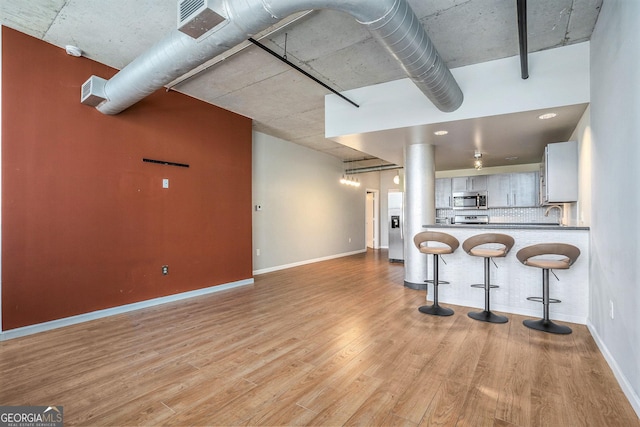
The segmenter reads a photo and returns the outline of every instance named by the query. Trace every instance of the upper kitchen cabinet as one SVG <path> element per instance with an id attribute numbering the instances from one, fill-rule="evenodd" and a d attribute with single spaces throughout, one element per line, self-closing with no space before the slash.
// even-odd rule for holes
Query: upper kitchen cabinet
<path id="1" fill-rule="evenodd" d="M 539 191 L 538 187 L 539 181 L 539 172 L 525 172 L 523 173 L 515 173 L 511 174 L 511 191 L 513 195 L 511 202 L 513 207 L 534 207 L 538 206 L 539 198 Z"/>
<path id="2" fill-rule="evenodd" d="M 451 208 L 452 182 L 451 178 L 439 178 L 435 180 L 435 205 L 436 209 L 446 209 Z"/>
<path id="3" fill-rule="evenodd" d="M 533 207 L 538 206 L 538 172 L 525 172 L 523 173 L 516 173 L 489 175 L 487 182 L 487 197 L 488 207 L 493 208 L 516 207 Z"/>
<path id="4" fill-rule="evenodd" d="M 487 175 L 477 175 L 479 176 L 456 177 L 451 179 L 452 187 L 452 192 L 469 191 L 480 191 L 487 190 Z"/>
<path id="5" fill-rule="evenodd" d="M 576 140 L 567 142 L 553 143 L 546 146 L 542 161 L 540 177 L 540 199 L 542 204 L 547 204 L 573 202 L 577 201 L 578 197 L 578 149 Z"/>
<path id="6" fill-rule="evenodd" d="M 497 174 L 489 176 L 487 186 L 487 206 L 490 208 L 495 208 L 510 207 L 510 199 L 511 189 L 510 174 Z"/>

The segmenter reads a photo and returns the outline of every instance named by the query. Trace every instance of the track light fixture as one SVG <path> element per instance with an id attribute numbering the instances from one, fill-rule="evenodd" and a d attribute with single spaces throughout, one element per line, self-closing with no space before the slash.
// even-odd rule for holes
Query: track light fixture
<path id="1" fill-rule="evenodd" d="M 360 187 L 360 183 L 357 179 L 352 177 L 348 175 L 347 176 L 343 175 L 340 181 L 341 184 L 348 185 L 355 187 Z"/>

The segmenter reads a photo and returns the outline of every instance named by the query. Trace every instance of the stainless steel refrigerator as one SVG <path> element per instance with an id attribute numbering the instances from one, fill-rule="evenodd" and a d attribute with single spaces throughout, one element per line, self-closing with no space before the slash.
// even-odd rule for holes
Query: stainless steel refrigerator
<path id="1" fill-rule="evenodd" d="M 389 224 L 388 228 L 389 232 L 389 245 L 388 256 L 390 262 L 404 262 L 403 221 L 404 217 L 403 208 L 404 194 L 401 192 L 388 192 L 388 214 Z"/>

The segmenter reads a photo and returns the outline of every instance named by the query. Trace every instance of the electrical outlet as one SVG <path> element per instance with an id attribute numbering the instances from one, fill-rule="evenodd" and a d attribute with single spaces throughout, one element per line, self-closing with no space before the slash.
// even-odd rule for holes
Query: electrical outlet
<path id="1" fill-rule="evenodd" d="M 256 249 L 256 255 L 259 256 L 261 255 L 261 253 L 260 249 Z"/>
<path id="2" fill-rule="evenodd" d="M 610 318 L 613 319 L 614 319 L 614 305 L 612 300 L 608 301 L 610 302 Z"/>
<path id="3" fill-rule="evenodd" d="M 348 242 L 351 243 L 351 239 L 352 241 L 351 237 L 349 237 Z"/>
<path id="4" fill-rule="evenodd" d="M 169 188 L 169 179 L 165 178 L 162 181 L 162 187 L 166 189 L 167 188 Z"/>
<path id="5" fill-rule="evenodd" d="M 162 268 L 162 275 L 168 275 L 168 265 L 163 265 Z"/>

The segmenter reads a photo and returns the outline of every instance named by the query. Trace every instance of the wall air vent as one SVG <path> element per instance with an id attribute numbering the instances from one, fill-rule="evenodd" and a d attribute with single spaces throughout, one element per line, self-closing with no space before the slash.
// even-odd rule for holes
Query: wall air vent
<path id="1" fill-rule="evenodd" d="M 81 98 L 81 103 L 87 105 L 95 107 L 107 99 L 105 92 L 105 85 L 107 81 L 104 79 L 96 76 L 92 76 L 82 85 Z"/>
<path id="2" fill-rule="evenodd" d="M 186 34 L 195 39 L 200 37 L 227 19 L 222 0 L 178 0 L 178 30 Z"/>

